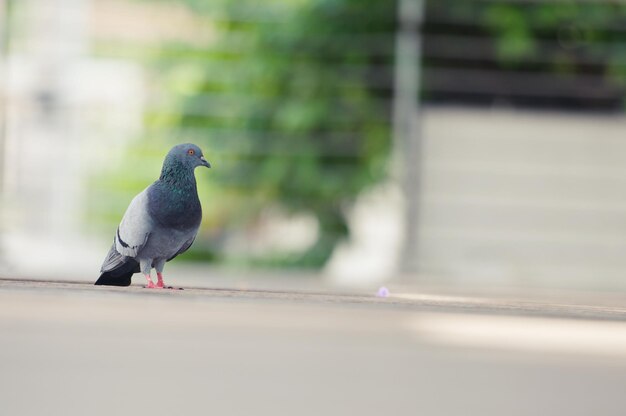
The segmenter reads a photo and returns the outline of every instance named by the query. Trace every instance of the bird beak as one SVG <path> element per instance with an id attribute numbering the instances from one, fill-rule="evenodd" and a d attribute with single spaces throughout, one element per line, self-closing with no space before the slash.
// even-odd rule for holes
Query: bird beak
<path id="1" fill-rule="evenodd" d="M 202 166 L 204 166 L 208 168 L 212 168 L 211 167 L 210 163 L 206 160 L 204 156 L 201 156 L 200 159 L 202 162 Z"/>

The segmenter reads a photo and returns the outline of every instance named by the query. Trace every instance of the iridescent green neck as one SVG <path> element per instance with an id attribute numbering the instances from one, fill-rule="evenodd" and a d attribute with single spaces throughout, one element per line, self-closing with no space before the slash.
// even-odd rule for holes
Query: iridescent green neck
<path id="1" fill-rule="evenodd" d="M 182 190 L 196 190 L 196 181 L 194 173 L 194 169 L 175 160 L 167 160 L 167 158 L 163 166 L 159 180 L 163 183 Z"/>

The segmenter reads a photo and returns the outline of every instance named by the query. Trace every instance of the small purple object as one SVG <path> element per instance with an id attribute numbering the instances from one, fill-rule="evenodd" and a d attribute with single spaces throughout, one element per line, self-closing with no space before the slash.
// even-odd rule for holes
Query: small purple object
<path id="1" fill-rule="evenodd" d="M 385 287 L 383 286 L 378 289 L 376 296 L 378 297 L 385 298 L 389 296 L 389 290 Z"/>

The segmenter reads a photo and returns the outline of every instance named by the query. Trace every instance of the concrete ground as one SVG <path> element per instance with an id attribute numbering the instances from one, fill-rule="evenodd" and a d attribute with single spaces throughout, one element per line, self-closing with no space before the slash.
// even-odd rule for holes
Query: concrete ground
<path id="1" fill-rule="evenodd" d="M 127 288 L 96 287 L 84 282 L 37 281 L 0 279 L 0 415 L 118 415 L 127 414 L 166 415 L 508 415 L 623 415 L 626 411 L 626 300 L 617 295 L 520 297 L 497 295 L 464 295 L 411 290 L 393 291 L 389 298 L 376 298 L 372 293 L 356 291 L 305 290 L 188 288 L 184 290 L 154 291 L 135 286 Z"/>

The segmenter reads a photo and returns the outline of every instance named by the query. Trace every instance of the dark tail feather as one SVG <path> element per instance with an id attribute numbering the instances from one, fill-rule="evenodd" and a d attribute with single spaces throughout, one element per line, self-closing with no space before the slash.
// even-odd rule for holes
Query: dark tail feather
<path id="1" fill-rule="evenodd" d="M 120 276 L 114 276 L 109 272 L 103 272 L 95 283 L 95 285 L 123 286 L 130 286 L 133 273 L 129 272 Z"/>
<path id="2" fill-rule="evenodd" d="M 95 283 L 95 285 L 124 286 L 130 286 L 131 282 L 131 278 L 133 274 L 139 272 L 139 265 L 136 261 L 132 260 L 128 262 L 121 265 L 116 269 L 103 272 Z"/>

